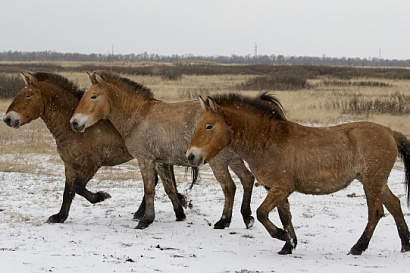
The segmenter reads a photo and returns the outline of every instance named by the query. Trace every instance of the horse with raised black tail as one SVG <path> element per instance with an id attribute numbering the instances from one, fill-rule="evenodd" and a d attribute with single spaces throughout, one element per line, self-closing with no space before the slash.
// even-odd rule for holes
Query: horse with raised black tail
<path id="1" fill-rule="evenodd" d="M 359 255 L 368 248 L 369 242 L 380 219 L 384 215 L 383 204 L 395 219 L 403 251 L 410 251 L 410 233 L 402 212 L 399 199 L 392 193 L 387 184 L 387 180 L 399 153 L 403 159 L 406 177 L 407 193 L 407 200 L 409 204 L 410 186 L 410 142 L 403 134 L 381 125 L 369 122 L 358 122 L 329 127 L 307 127 L 285 119 L 276 111 L 272 111 L 271 103 L 279 102 L 274 98 L 264 100 L 232 94 L 224 96 L 216 96 L 200 101 L 205 112 L 199 121 L 186 155 L 191 164 L 198 166 L 210 160 L 228 146 L 248 163 L 251 170 L 260 184 L 264 185 L 267 190 L 267 196 L 257 210 L 257 217 L 272 237 L 287 241 L 279 254 L 290 254 L 297 243 L 291 222 L 290 210 L 285 220 L 284 229 L 278 228 L 268 218 L 269 212 L 283 203 L 293 191 L 315 195 L 332 193 L 347 187 L 355 178 L 362 183 L 367 200 L 368 210 L 368 221 L 363 234 L 351 249 L 350 254 Z"/>

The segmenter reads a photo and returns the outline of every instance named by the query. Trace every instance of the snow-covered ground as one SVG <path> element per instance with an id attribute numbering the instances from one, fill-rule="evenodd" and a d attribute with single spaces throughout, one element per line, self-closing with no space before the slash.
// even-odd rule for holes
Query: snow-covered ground
<path id="1" fill-rule="evenodd" d="M 190 176 L 185 174 L 185 168 L 176 168 L 176 174 L 179 180 L 178 189 L 188 195 L 193 207 L 186 210 L 187 220 L 176 223 L 172 207 L 161 186 L 157 186 L 156 203 L 156 219 L 152 225 L 143 231 L 134 229 L 137 223 L 131 219 L 142 198 L 142 181 L 135 164 L 125 164 L 111 168 L 102 168 L 88 186 L 91 191 L 103 190 L 110 193 L 112 198 L 94 205 L 79 196 L 74 199 L 69 217 L 64 224 L 45 224 L 46 219 L 60 209 L 64 184 L 64 173 L 62 162 L 47 155 L 23 155 L 13 156 L 2 154 L 0 160 L 17 164 L 32 164 L 26 173 L 10 172 L 0 172 L 0 272 L 179 272 L 349 272 L 410 272 L 410 253 L 400 253 L 401 247 L 395 224 L 390 214 L 382 218 L 370 243 L 369 249 L 360 256 L 347 255 L 348 251 L 359 238 L 365 227 L 367 215 L 367 206 L 360 183 L 355 181 L 346 189 L 331 195 L 311 196 L 294 193 L 289 198 L 293 215 L 293 221 L 298 238 L 298 245 L 292 255 L 282 256 L 277 254 L 284 243 L 270 237 L 264 227 L 257 220 L 250 230 L 245 229 L 240 213 L 242 189 L 237 180 L 237 194 L 231 226 L 224 230 L 214 230 L 213 225 L 221 215 L 223 203 L 223 195 L 209 168 L 205 166 L 201 171 L 199 184 L 188 190 Z M 400 198 L 407 223 L 410 224 L 410 215 L 405 203 L 402 164 L 398 162 L 391 174 L 389 184 L 395 194 Z M 265 196 L 265 189 L 255 186 L 252 202 L 253 215 Z M 114 178 L 124 170 L 135 169 L 135 180 L 118 180 Z M 280 225 L 276 210 L 270 214 L 275 224 Z M 109 179 L 103 176 L 104 172 L 110 172 Z"/>

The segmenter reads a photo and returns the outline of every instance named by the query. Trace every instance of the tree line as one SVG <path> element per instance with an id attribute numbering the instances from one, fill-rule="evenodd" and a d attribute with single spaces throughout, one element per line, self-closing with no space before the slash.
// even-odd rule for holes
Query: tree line
<path id="1" fill-rule="evenodd" d="M 232 54 L 231 56 L 198 56 L 191 54 L 180 55 L 176 54 L 170 55 L 162 55 L 144 52 L 139 54 L 129 53 L 131 54 L 103 54 L 61 53 L 54 51 L 37 51 L 33 52 L 11 51 L 0 52 L 0 61 L 18 61 L 22 62 L 31 61 L 59 61 L 82 62 L 146 62 L 171 63 L 185 61 L 196 61 L 211 62 L 229 64 L 274 64 L 281 65 L 285 64 L 300 65 L 321 65 L 344 66 L 364 66 L 402 67 L 406 67 L 410 66 L 410 59 L 403 60 L 395 59 L 368 58 L 329 57 L 324 55 L 320 57 L 302 56 L 266 55 L 244 55 L 246 56 Z"/>

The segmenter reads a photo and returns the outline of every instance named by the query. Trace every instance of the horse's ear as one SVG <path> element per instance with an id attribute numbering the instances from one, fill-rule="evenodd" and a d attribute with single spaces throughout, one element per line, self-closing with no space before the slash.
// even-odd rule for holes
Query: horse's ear
<path id="1" fill-rule="evenodd" d="M 199 100 L 202 108 L 205 112 L 208 108 L 205 101 L 202 97 L 203 96 L 199 96 Z"/>
<path id="2" fill-rule="evenodd" d="M 209 109 L 210 109 L 215 112 L 218 112 L 219 108 L 219 105 L 215 102 L 209 97 L 207 99 L 207 104 L 209 105 Z"/>
<path id="3" fill-rule="evenodd" d="M 98 83 L 95 77 L 96 74 L 93 72 L 91 73 L 87 72 L 90 82 L 91 80 L 92 85 L 98 84 Z"/>
<path id="4" fill-rule="evenodd" d="M 95 79 L 98 84 L 102 85 L 104 83 L 104 79 L 98 74 L 94 72 L 93 74 L 94 74 Z"/>
<path id="5" fill-rule="evenodd" d="M 30 80 L 28 74 L 24 73 L 26 72 L 21 72 L 21 75 L 25 83 L 25 86 L 28 86 L 30 84 Z"/>
<path id="6" fill-rule="evenodd" d="M 30 84 L 35 84 L 39 81 L 38 80 L 35 76 L 35 75 L 29 72 L 23 72 L 21 73 L 26 86 Z"/>

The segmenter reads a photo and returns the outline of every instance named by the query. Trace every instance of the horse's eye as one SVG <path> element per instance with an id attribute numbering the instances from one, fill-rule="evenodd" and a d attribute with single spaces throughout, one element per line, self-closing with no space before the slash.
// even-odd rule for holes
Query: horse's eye
<path id="1" fill-rule="evenodd" d="M 93 100 L 97 99 L 97 95 L 93 94 L 92 96 L 91 94 L 91 100 Z"/>
<path id="2" fill-rule="evenodd" d="M 27 94 L 25 97 L 26 99 L 30 99 L 32 96 Z"/>
<path id="3" fill-rule="evenodd" d="M 213 125 L 211 124 L 207 124 L 206 126 L 206 130 L 212 130 L 213 129 Z"/>

